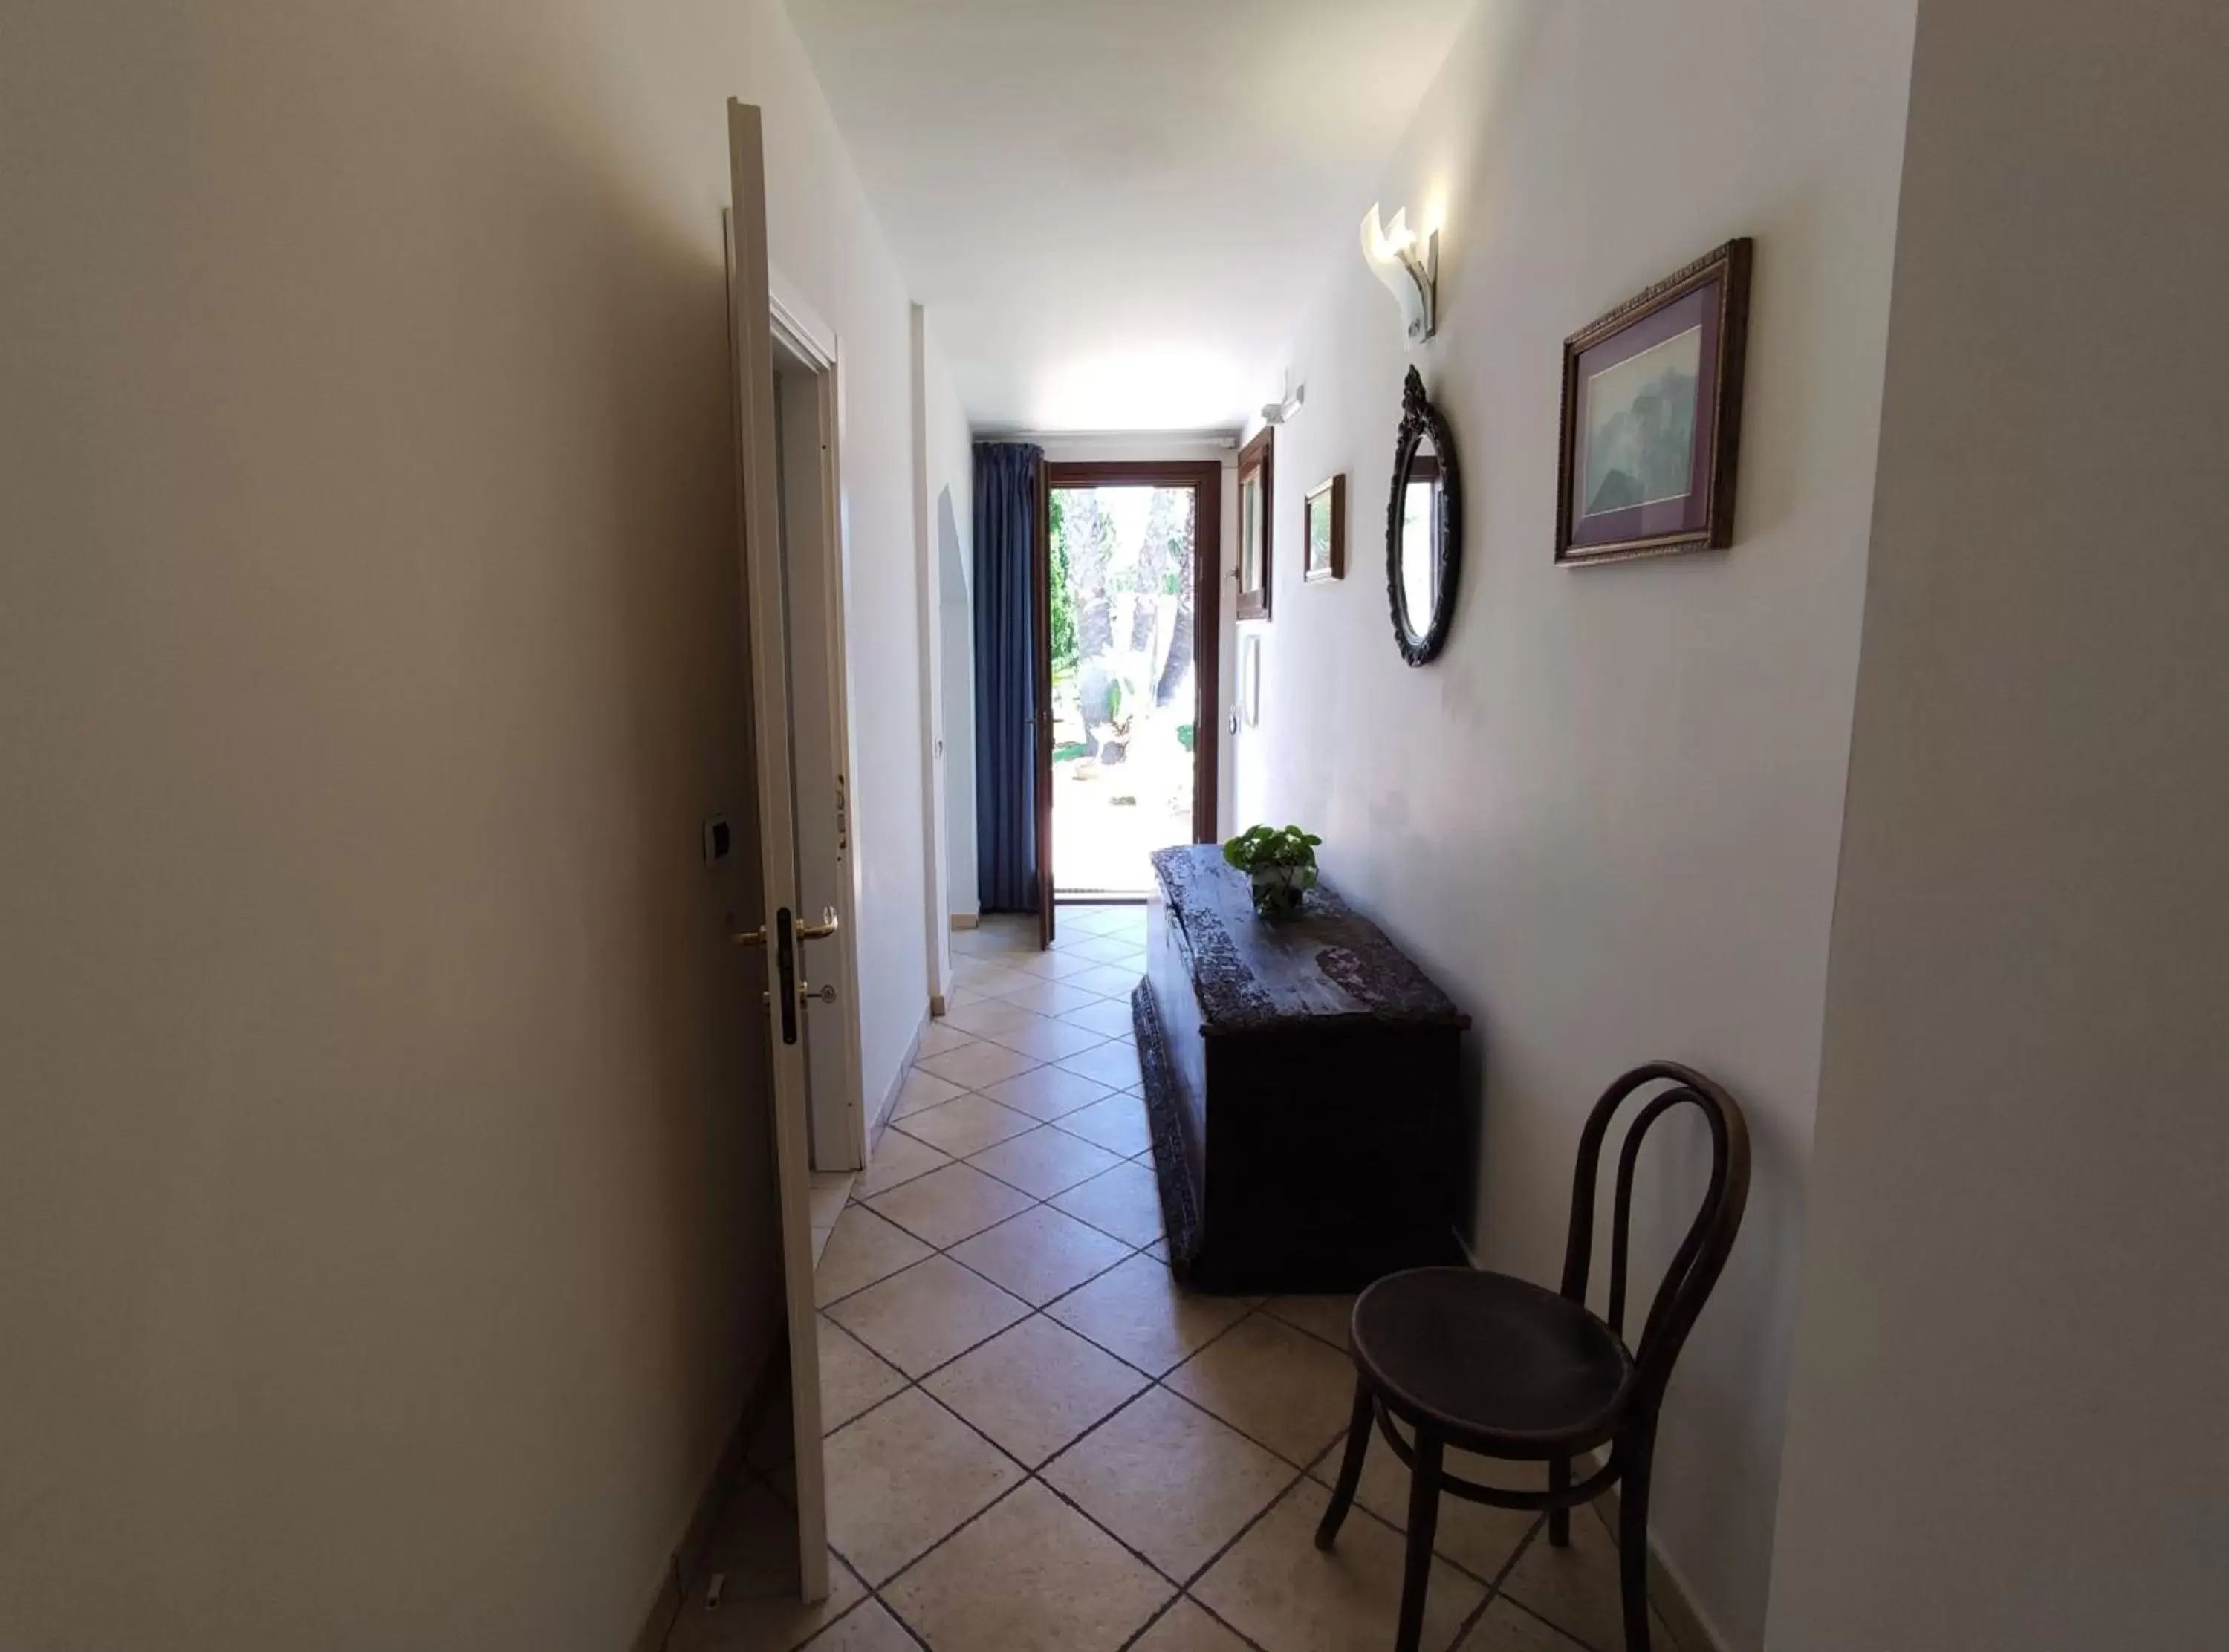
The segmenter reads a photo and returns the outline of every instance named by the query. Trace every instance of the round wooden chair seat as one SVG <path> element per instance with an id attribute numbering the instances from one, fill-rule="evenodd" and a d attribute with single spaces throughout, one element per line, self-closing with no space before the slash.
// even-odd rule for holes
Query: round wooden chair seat
<path id="1" fill-rule="evenodd" d="M 1352 1318 L 1352 1355 L 1394 1412 L 1412 1424 L 1422 1418 L 1457 1444 L 1512 1458 L 1568 1457 L 1610 1437 L 1624 1418 L 1635 1373 L 1632 1356 L 1608 1325 L 1578 1304 L 1523 1279 L 1461 1268 L 1427 1268 L 1397 1273 L 1372 1284 L 1358 1298 Z"/>

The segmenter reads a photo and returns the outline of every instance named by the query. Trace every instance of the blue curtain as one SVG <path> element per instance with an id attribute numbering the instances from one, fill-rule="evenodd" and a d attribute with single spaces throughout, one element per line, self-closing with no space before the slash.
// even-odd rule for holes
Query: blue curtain
<path id="1" fill-rule="evenodd" d="M 1034 912 L 1038 909 L 1040 869 L 1037 863 L 1035 631 L 1033 585 L 1037 558 L 1038 503 L 1044 458 L 1042 448 L 1025 444 L 981 443 L 974 446 L 974 620 L 976 770 L 980 897 L 986 911 Z"/>

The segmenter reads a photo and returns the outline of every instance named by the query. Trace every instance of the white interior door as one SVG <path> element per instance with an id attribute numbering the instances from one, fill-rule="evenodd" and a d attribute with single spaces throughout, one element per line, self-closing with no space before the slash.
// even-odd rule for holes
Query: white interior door
<path id="1" fill-rule="evenodd" d="M 794 1436 L 800 1592 L 807 1602 L 825 1598 L 828 1590 L 825 1498 L 808 1190 L 808 1109 L 797 823 L 790 683 L 789 619 L 782 554 L 774 349 L 771 325 L 763 142 L 760 110 L 731 99 L 728 106 L 734 207 L 729 222 L 730 328 L 735 361 L 739 530 L 745 631 L 750 668 L 764 920 L 755 939 L 766 949 L 772 1109 Z"/>
<path id="2" fill-rule="evenodd" d="M 796 806 L 799 913 L 812 933 L 801 964 L 809 967 L 802 1035 L 806 1041 L 811 1167 L 814 1171 L 841 1172 L 864 1169 L 866 1146 L 857 986 L 856 863 L 851 843 L 849 775 L 851 765 L 838 455 L 840 381 L 836 338 L 793 298 L 785 300 L 778 286 L 774 303 L 778 448 L 781 475 L 781 528 L 789 655 L 791 772 Z"/>

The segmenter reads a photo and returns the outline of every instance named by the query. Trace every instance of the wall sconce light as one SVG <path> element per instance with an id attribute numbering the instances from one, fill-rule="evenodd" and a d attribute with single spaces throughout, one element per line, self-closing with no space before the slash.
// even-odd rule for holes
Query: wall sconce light
<path id="1" fill-rule="evenodd" d="M 1405 225 L 1405 209 L 1397 211 L 1389 227 L 1381 222 L 1378 205 L 1373 204 L 1361 226 L 1362 247 L 1366 261 L 1401 307 L 1407 341 L 1412 347 L 1432 336 L 1436 328 L 1435 305 L 1438 231 L 1421 239 Z"/>

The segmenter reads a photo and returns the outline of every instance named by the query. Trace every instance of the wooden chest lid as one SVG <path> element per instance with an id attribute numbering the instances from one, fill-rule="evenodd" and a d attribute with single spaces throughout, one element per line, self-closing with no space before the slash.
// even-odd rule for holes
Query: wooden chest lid
<path id="1" fill-rule="evenodd" d="M 1326 883 L 1311 891 L 1300 914 L 1271 921 L 1256 916 L 1249 879 L 1226 862 L 1216 845 L 1188 845 L 1156 851 L 1152 857 L 1171 924 L 1186 949 L 1204 1033 L 1210 1035 L 1333 1021 L 1404 1027 L 1468 1028 L 1471 1020 L 1375 925 L 1355 912 Z"/>

